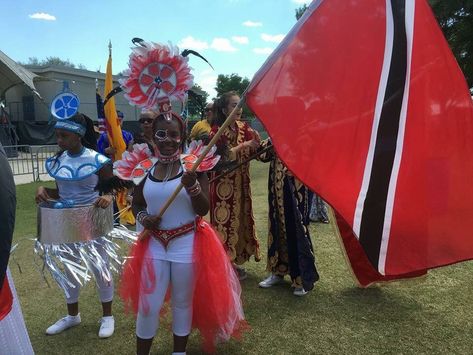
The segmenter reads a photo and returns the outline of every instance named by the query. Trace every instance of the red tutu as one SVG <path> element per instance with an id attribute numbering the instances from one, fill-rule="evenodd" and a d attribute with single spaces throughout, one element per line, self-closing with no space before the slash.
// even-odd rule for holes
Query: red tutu
<path id="1" fill-rule="evenodd" d="M 242 331 L 248 328 L 244 315 L 240 297 L 241 293 L 240 284 L 232 265 L 214 229 L 205 221 L 201 218 L 197 218 L 194 242 L 194 264 L 195 286 L 193 298 L 193 318 L 192 323 L 194 328 L 198 329 L 202 337 L 204 352 L 215 352 L 215 345 L 219 342 L 228 340 L 232 337 L 239 338 Z M 129 260 L 125 264 L 120 290 L 120 294 L 124 302 L 127 311 L 132 310 L 137 314 L 140 294 L 151 294 L 156 286 L 156 278 L 150 263 L 150 259 L 145 258 L 145 254 L 148 248 L 149 237 L 143 241 L 139 241 L 132 249 Z M 146 304 L 142 304 L 146 313 L 148 308 Z M 140 280 L 144 274 L 147 280 Z M 140 272 L 144 266 L 145 273 Z M 148 298 L 143 296 L 142 302 Z"/>
<path id="2" fill-rule="evenodd" d="M 150 238 L 146 238 L 136 242 L 131 249 L 129 257 L 126 262 L 123 270 L 119 292 L 125 306 L 125 311 L 128 313 L 131 309 L 135 315 L 138 313 L 139 305 L 140 295 L 146 295 L 151 294 L 156 286 L 156 276 L 150 259 L 144 257 L 148 249 Z M 148 297 L 143 297 L 143 302 L 146 302 L 143 306 L 145 312 L 149 312 L 149 307 L 147 303 Z M 144 275 L 147 276 L 145 280 L 141 280 Z M 144 266 L 146 273 L 142 272 Z"/>

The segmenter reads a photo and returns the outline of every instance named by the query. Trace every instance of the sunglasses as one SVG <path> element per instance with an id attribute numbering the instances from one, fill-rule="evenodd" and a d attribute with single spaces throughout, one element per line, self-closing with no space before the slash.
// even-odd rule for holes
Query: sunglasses
<path id="1" fill-rule="evenodd" d="M 150 118 L 142 118 L 140 119 L 139 120 L 139 121 L 141 124 L 148 123 L 148 124 L 153 123 L 154 119 Z"/>
<path id="2" fill-rule="evenodd" d="M 160 142 L 163 142 L 167 140 L 168 139 L 177 143 L 179 143 L 181 142 L 181 138 L 179 136 L 173 137 L 175 136 L 169 136 L 168 134 L 168 130 L 166 129 L 164 130 L 157 130 L 155 134 L 155 138 Z"/>

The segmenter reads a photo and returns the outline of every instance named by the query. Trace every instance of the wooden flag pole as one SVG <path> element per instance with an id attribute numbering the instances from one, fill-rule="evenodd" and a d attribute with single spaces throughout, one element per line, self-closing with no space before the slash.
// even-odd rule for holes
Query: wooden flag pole
<path id="1" fill-rule="evenodd" d="M 219 175 L 214 177 L 213 179 L 209 180 L 209 184 L 227 175 L 241 167 L 243 165 L 248 163 L 254 159 L 261 155 L 267 151 L 273 148 L 272 144 L 269 145 L 263 149 L 255 153 L 245 160 L 238 164 L 225 171 L 224 171 Z"/>
<path id="2" fill-rule="evenodd" d="M 226 128 L 235 121 L 236 117 L 236 112 L 243 106 L 244 102 L 244 96 L 230 113 L 230 114 L 210 141 L 201 154 L 198 159 L 194 164 L 190 171 L 195 172 L 198 167 L 210 150 L 217 142 L 220 137 L 223 133 Z M 171 204 L 178 194 L 183 187 L 182 183 L 180 183 L 161 209 L 157 217 L 162 217 L 164 213 Z"/>

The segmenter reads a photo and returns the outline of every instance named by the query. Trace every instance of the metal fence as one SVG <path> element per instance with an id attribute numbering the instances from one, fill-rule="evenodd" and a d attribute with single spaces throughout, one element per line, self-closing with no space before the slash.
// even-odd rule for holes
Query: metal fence
<path id="1" fill-rule="evenodd" d="M 6 153 L 14 176 L 31 175 L 33 181 L 39 181 L 41 175 L 47 174 L 45 167 L 45 160 L 49 157 L 53 156 L 60 148 L 56 145 L 37 146 L 21 145 L 15 145 L 13 146 L 3 146 Z"/>

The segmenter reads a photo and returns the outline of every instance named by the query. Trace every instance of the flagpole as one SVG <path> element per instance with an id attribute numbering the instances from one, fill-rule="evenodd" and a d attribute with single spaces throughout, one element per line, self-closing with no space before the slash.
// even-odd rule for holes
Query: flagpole
<path id="1" fill-rule="evenodd" d="M 224 122 L 220 127 L 214 136 L 210 141 L 192 167 L 190 172 L 195 172 L 198 167 L 210 150 L 217 142 L 220 137 L 223 133 L 226 128 L 235 121 L 236 117 L 236 113 L 243 105 L 245 100 L 243 96 Z M 161 209 L 157 216 L 162 217 L 164 213 L 174 200 L 177 196 L 180 191 L 184 186 L 180 183 Z"/>
<path id="2" fill-rule="evenodd" d="M 210 180 L 209 179 L 209 184 L 227 175 L 241 167 L 243 165 L 248 163 L 259 156 L 263 154 L 274 147 L 271 144 L 269 145 L 263 149 L 255 153 L 245 160 L 227 170 L 223 171 L 222 173 Z"/>

